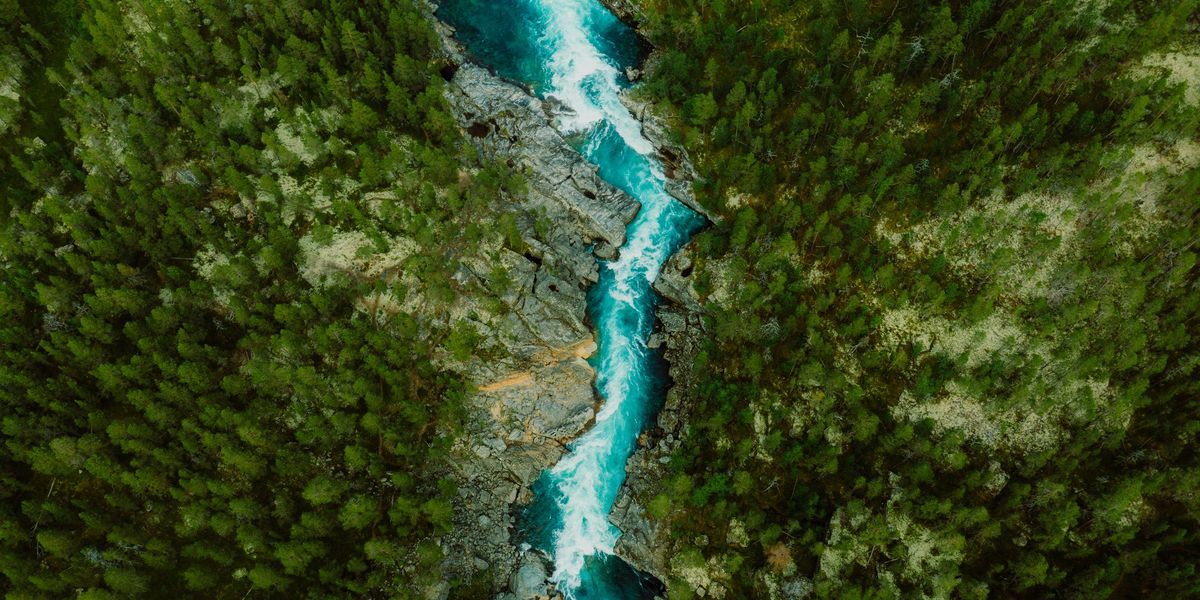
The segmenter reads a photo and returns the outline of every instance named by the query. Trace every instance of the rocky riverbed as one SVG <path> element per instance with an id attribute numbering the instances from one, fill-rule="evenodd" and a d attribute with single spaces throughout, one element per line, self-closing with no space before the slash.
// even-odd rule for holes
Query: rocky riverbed
<path id="1" fill-rule="evenodd" d="M 448 99 L 456 121 L 482 154 L 522 172 L 527 182 L 525 193 L 502 199 L 502 210 L 513 213 L 527 252 L 502 251 L 503 266 L 514 281 L 500 296 L 508 310 L 500 326 L 484 332 L 486 346 L 502 348 L 500 359 L 451 364 L 476 383 L 467 430 L 446 462 L 446 474 L 459 485 L 453 532 L 442 539 L 447 576 L 465 581 L 487 579 L 504 600 L 537 598 L 552 593 L 545 584 L 551 568 L 545 558 L 515 537 L 515 509 L 531 499 L 530 485 L 544 469 L 556 463 L 566 444 L 587 429 L 601 400 L 593 387 L 594 372 L 586 360 L 597 348 L 586 320 L 586 290 L 598 277 L 596 258 L 613 258 L 638 207 L 637 201 L 606 183 L 552 125 L 558 106 L 552 101 L 542 101 L 519 84 L 501 78 L 472 62 L 447 25 L 434 20 L 451 67 L 446 69 Z M 625 533 L 618 551 L 638 567 L 660 575 L 666 571 L 656 528 L 644 518 L 643 498 L 664 469 L 665 460 L 684 432 L 684 397 L 699 326 L 698 302 L 688 279 L 690 263 L 685 251 L 671 260 L 655 287 L 668 301 L 659 310 L 660 327 L 653 342 L 665 346 L 674 384 L 655 429 L 642 437 L 642 445 L 630 462 L 630 475 L 612 519 Z M 682 149 L 669 144 L 665 126 L 632 98 L 626 99 L 673 176 L 670 192 L 691 206 L 691 165 Z M 488 264 L 469 265 L 455 277 L 487 284 Z M 426 592 L 430 598 L 445 598 L 449 583 Z"/>

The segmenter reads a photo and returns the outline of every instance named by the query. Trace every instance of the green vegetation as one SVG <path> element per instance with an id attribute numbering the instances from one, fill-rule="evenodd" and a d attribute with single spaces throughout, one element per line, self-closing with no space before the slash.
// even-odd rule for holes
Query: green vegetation
<path id="1" fill-rule="evenodd" d="M 678 116 L 680 136 L 706 179 L 697 189 L 703 203 L 724 220 L 700 236 L 694 277 L 705 304 L 709 341 L 696 358 L 698 382 L 689 438 L 671 463 L 676 473 L 649 508 L 676 535 L 673 594 L 682 598 L 704 586 L 741 597 L 814 591 L 818 597 L 1188 597 L 1200 594 L 1199 336 L 1200 294 L 1195 241 L 1200 238 L 1199 112 L 1195 104 L 1196 74 L 1168 73 L 1169 57 L 1196 51 L 1196 1 L 818 1 L 810 2 L 645 0 L 641 23 L 662 54 L 643 92 Z"/>
<path id="2" fill-rule="evenodd" d="M 1198 0 L 813 0 L 643 0 L 639 14 L 660 54 L 640 92 L 677 118 L 678 132 L 704 177 L 697 196 L 721 220 L 696 239 L 693 275 L 710 335 L 695 356 L 690 432 L 646 512 L 671 533 L 671 596 L 792 597 L 808 590 L 823 598 L 1200 596 L 1200 337 L 1200 142 Z M 518 181 L 469 151 L 445 105 L 434 34 L 412 2 L 325 0 L 142 2 L 127 0 L 0 0 L 0 520 L 0 586 L 11 598 L 419 597 L 443 576 L 436 537 L 450 528 L 454 485 L 432 469 L 460 433 L 468 385 L 433 361 L 467 361 L 491 333 L 449 316 L 456 296 L 492 293 L 463 287 L 451 274 L 489 247 L 527 250 L 516 218 L 493 207 Z M 483 597 L 495 572 L 487 570 L 458 594 Z M 497 265 L 494 288 L 511 281 Z"/>
<path id="3" fill-rule="evenodd" d="M 441 550 L 431 540 L 449 527 L 453 487 L 426 468 L 453 441 L 466 385 L 429 362 L 448 335 L 459 353 L 475 332 L 401 308 L 405 297 L 448 298 L 458 292 L 449 276 L 482 234 L 470 219 L 510 181 L 468 153 L 444 104 L 432 30 L 408 2 L 260 1 L 127 2 L 118 0 L 0 1 L 0 141 L 5 145 L 0 258 L 0 585 L 11 598 L 254 597 L 416 597 L 425 583 L 440 581 Z M 325 256 L 340 242 L 350 257 L 340 263 Z M 344 268 L 382 255 L 368 271 Z"/>

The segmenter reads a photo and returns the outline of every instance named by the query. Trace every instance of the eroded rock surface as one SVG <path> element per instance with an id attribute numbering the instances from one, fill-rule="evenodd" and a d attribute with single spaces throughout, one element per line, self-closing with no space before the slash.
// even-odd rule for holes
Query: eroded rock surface
<path id="1" fill-rule="evenodd" d="M 659 160 L 667 177 L 666 191 L 678 200 L 710 221 L 717 218 L 703 207 L 695 198 L 692 188 L 693 184 L 699 177 L 685 148 L 674 141 L 670 133 L 670 127 L 664 118 L 652 110 L 651 106 L 627 89 L 621 97 L 623 103 L 641 123 L 643 136 L 653 144 L 657 150 Z M 652 69 L 655 61 L 653 56 L 647 61 L 648 69 Z"/>
<path id="2" fill-rule="evenodd" d="M 586 289 L 598 278 L 597 257 L 612 259 L 625 240 L 625 228 L 639 208 L 637 201 L 605 182 L 553 126 L 557 102 L 540 100 L 520 85 L 503 79 L 472 62 L 447 25 L 436 21 L 446 55 L 456 67 L 448 70 L 447 96 L 457 122 L 483 155 L 524 173 L 526 193 L 500 199 L 499 211 L 513 213 L 527 252 L 498 249 L 494 261 L 467 261 L 456 279 L 493 290 L 503 306 L 499 312 L 467 297 L 456 302 L 455 317 L 476 323 L 483 334 L 479 356 L 466 361 L 447 360 L 447 365 L 472 378 L 479 390 L 470 399 L 471 418 L 446 467 L 459 489 L 453 532 L 442 539 L 447 575 L 465 580 L 488 576 L 501 598 L 531 598 L 554 593 L 545 583 L 550 569 L 544 558 L 515 536 L 515 510 L 531 498 L 530 484 L 561 457 L 566 444 L 590 426 L 600 401 L 593 387 L 595 373 L 586 360 L 597 348 L 586 319 Z M 671 367 L 677 382 L 658 421 L 662 433 L 632 458 L 630 480 L 613 517 L 626 532 L 621 549 L 638 567 L 661 573 L 661 556 L 653 554 L 659 533 L 642 515 L 638 493 L 648 488 L 640 478 L 660 476 L 665 467 L 660 460 L 678 444 L 683 426 L 681 396 L 689 379 L 686 367 Z M 690 367 L 700 307 L 690 283 L 690 260 L 676 257 L 655 286 L 671 303 L 658 311 L 662 326 L 654 341 L 667 347 L 668 358 Z M 660 155 L 672 181 L 671 193 L 695 208 L 689 179 L 695 175 L 685 153 L 667 142 L 666 127 L 632 99 L 629 105 L 643 121 L 649 139 L 661 148 Z M 507 275 L 508 286 L 495 284 L 496 261 Z"/>
<path id="3" fill-rule="evenodd" d="M 642 13 L 634 0 L 601 0 L 601 3 L 605 5 L 613 14 L 623 21 L 633 26 L 635 26 Z"/>
<path id="4" fill-rule="evenodd" d="M 665 527 L 647 516 L 646 507 L 652 497 L 661 491 L 662 482 L 670 475 L 666 465 L 687 431 L 687 417 L 694 378 L 692 371 L 693 359 L 703 335 L 698 295 L 691 284 L 690 273 L 692 246 L 688 245 L 669 260 L 655 283 L 655 288 L 666 300 L 657 310 L 659 326 L 650 345 L 663 345 L 672 383 L 653 429 L 639 438 L 639 446 L 627 465 L 628 476 L 609 519 L 624 533 L 616 545 L 616 553 L 631 564 L 667 582 L 671 570 L 672 543 L 667 537 Z"/>
<path id="5" fill-rule="evenodd" d="M 625 239 L 625 228 L 640 208 L 637 202 L 603 180 L 553 126 L 554 105 L 470 62 L 446 25 L 438 23 L 446 56 L 454 63 L 446 93 L 457 122 L 483 155 L 524 174 L 526 192 L 498 200 L 497 213 L 513 213 L 526 251 L 497 250 L 494 260 L 468 261 L 456 279 L 492 290 L 503 305 L 500 311 L 489 311 L 473 299 L 459 299 L 457 314 L 483 331 L 479 354 L 466 361 L 447 360 L 447 365 L 469 377 L 479 390 L 467 401 L 471 412 L 466 431 L 445 464 L 449 475 L 459 486 L 453 532 L 442 539 L 447 575 L 465 580 L 487 576 L 506 599 L 547 596 L 548 566 L 535 550 L 515 539 L 514 508 L 531 499 L 530 486 L 543 470 L 558 461 L 568 443 L 593 422 L 599 399 L 594 389 L 594 371 L 586 360 L 597 348 L 586 322 L 586 288 L 598 279 L 597 256 L 611 258 Z M 498 268 L 506 274 L 507 285 L 497 285 L 493 272 Z"/>
<path id="6" fill-rule="evenodd" d="M 520 87 L 496 77 L 480 66 L 468 63 L 459 68 L 450 83 L 448 97 L 458 119 L 487 154 L 507 161 L 510 167 L 527 173 L 528 193 L 521 201 L 524 209 L 534 212 L 541 210 L 549 214 L 567 212 L 565 221 L 555 221 L 556 226 L 567 224 L 562 233 L 577 236 L 582 233 L 586 242 L 605 241 L 617 248 L 625 242 L 625 227 L 638 210 L 638 203 L 600 178 L 594 165 L 585 161 L 553 126 L 553 103 L 544 103 Z"/>

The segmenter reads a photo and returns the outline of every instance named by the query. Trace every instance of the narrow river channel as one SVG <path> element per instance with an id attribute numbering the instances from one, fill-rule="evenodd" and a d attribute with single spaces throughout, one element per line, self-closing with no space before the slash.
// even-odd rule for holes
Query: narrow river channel
<path id="1" fill-rule="evenodd" d="M 444 0 L 437 15 L 457 28 L 457 35 L 475 57 L 504 76 L 526 82 L 543 97 L 556 99 L 565 107 L 557 127 L 577 144 L 582 155 L 598 166 L 601 177 L 638 200 L 642 208 L 627 228 L 627 239 L 615 261 L 600 261 L 600 279 L 588 293 L 589 316 L 596 329 L 599 350 L 591 360 L 597 372 L 596 386 L 604 400 L 593 427 L 570 444 L 570 451 L 535 483 L 535 498 L 522 519 L 528 542 L 552 555 L 555 567 L 553 578 L 568 600 L 652 598 L 658 583 L 630 568 L 612 554 L 620 532 L 608 518 L 626 474 L 626 465 L 639 435 L 660 408 L 667 378 L 661 356 L 646 345 L 654 326 L 657 297 L 651 286 L 665 261 L 703 225 L 703 219 L 667 193 L 665 176 L 652 144 L 642 135 L 640 123 L 620 101 L 621 90 L 629 85 L 623 69 L 637 63 L 641 50 L 636 35 L 596 0 Z"/>

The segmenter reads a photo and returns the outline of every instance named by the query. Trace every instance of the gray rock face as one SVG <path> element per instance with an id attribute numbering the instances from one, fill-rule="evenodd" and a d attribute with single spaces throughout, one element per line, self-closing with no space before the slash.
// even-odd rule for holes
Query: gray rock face
<path id="1" fill-rule="evenodd" d="M 688 245 L 669 260 L 654 287 L 668 301 L 659 307 L 657 314 L 660 327 L 658 334 L 664 346 L 672 383 L 657 419 L 658 428 L 650 435 L 644 436 L 627 466 L 628 477 L 609 519 L 624 533 L 616 544 L 616 553 L 634 566 L 667 581 L 674 547 L 664 527 L 648 517 L 645 508 L 647 502 L 661 490 L 661 482 L 670 475 L 666 465 L 687 432 L 688 401 L 694 382 L 692 370 L 693 359 L 703 336 L 700 302 L 690 280 L 693 247 Z"/>
<path id="2" fill-rule="evenodd" d="M 466 127 L 486 154 L 508 161 L 514 168 L 526 172 L 529 190 L 524 202 L 534 211 L 541 210 L 549 214 L 565 212 L 577 231 L 584 234 L 589 242 L 603 240 L 617 248 L 625 242 L 625 224 L 638 212 L 638 203 L 600 178 L 596 167 L 584 161 L 553 126 L 553 118 L 547 105 L 517 86 L 499 79 L 477 65 L 463 64 L 452 79 L 448 97 L 457 116 L 470 124 Z"/>
<path id="3" fill-rule="evenodd" d="M 700 313 L 702 309 L 698 295 L 692 286 L 691 276 L 693 268 L 690 245 L 670 258 L 664 266 L 654 284 L 655 290 L 668 300 L 692 313 Z M 663 325 L 668 325 L 665 319 Z"/>
<path id="4" fill-rule="evenodd" d="M 535 598 L 546 596 L 547 588 L 548 570 L 546 565 L 535 553 L 527 553 L 523 559 L 519 568 L 514 572 L 509 581 L 509 587 L 512 594 L 521 600 L 531 600 Z"/>
<path id="5" fill-rule="evenodd" d="M 601 0 L 601 3 L 605 5 L 608 9 L 620 19 L 631 25 L 635 25 L 641 14 L 639 9 L 633 0 Z"/>
<path id="6" fill-rule="evenodd" d="M 643 135 L 658 149 L 658 157 L 663 165 L 667 180 L 666 189 L 668 193 L 695 211 L 703 215 L 710 221 L 719 220 L 696 201 L 692 188 L 692 182 L 700 179 L 692 164 L 686 149 L 673 141 L 669 127 L 663 118 L 652 110 L 649 105 L 627 90 L 621 94 L 622 101 L 634 116 L 641 122 Z M 653 64 L 653 58 L 646 62 Z"/>
<path id="7" fill-rule="evenodd" d="M 625 240 L 625 228 L 640 207 L 636 201 L 603 180 L 554 127 L 555 102 L 539 100 L 521 86 L 498 78 L 470 61 L 449 27 L 435 20 L 445 56 L 456 65 L 445 92 L 455 119 L 482 155 L 524 174 L 526 193 L 497 199 L 497 211 L 512 213 L 527 251 L 500 250 L 495 254 L 511 284 L 492 288 L 494 261 L 467 262 L 455 277 L 460 284 L 473 283 L 492 289 L 504 307 L 486 332 L 503 357 L 458 365 L 460 371 L 477 383 L 478 391 L 468 401 L 472 416 L 444 468 L 458 486 L 453 531 L 439 541 L 447 557 L 444 566 L 447 576 L 467 580 L 487 573 L 503 600 L 547 597 L 548 566 L 539 554 L 514 545 L 515 509 L 531 499 L 530 485 L 562 456 L 567 442 L 582 433 L 593 421 L 599 399 L 593 387 L 595 373 L 585 359 L 595 351 L 595 342 L 586 323 L 586 288 L 598 279 L 596 257 L 613 258 Z M 699 330 L 699 303 L 690 281 L 690 262 L 686 257 L 672 259 L 654 286 L 671 302 L 658 311 L 662 329 L 655 341 L 665 346 L 675 384 L 657 423 L 665 434 L 647 440 L 630 461 L 630 475 L 612 520 L 625 532 L 617 550 L 637 567 L 665 575 L 667 544 L 641 507 L 666 471 L 663 461 L 683 437 L 684 397 L 690 383 L 691 356 Z M 696 209 L 689 178 L 695 175 L 685 152 L 670 143 L 665 125 L 635 100 L 626 99 L 666 164 L 671 193 Z M 632 2 L 612 0 L 631 9 Z M 431 20 L 433 5 L 425 4 Z"/>
<path id="8" fill-rule="evenodd" d="M 554 127 L 553 105 L 467 61 L 450 28 L 437 22 L 445 56 L 458 65 L 447 85 L 446 96 L 458 124 L 483 156 L 521 172 L 526 183 L 526 193 L 497 199 L 496 212 L 513 214 L 527 252 L 499 249 L 493 259 L 467 262 L 456 278 L 460 284 L 475 283 L 493 290 L 504 308 L 485 330 L 493 347 L 501 349 L 499 358 L 469 361 L 454 367 L 477 383 L 478 391 L 468 401 L 472 415 L 445 468 L 459 486 L 452 532 L 440 540 L 447 557 L 444 567 L 448 576 L 467 580 L 489 571 L 496 591 L 507 590 L 506 598 L 545 597 L 548 569 L 537 554 L 514 547 L 515 507 L 531 499 L 530 486 L 543 470 L 555 463 L 565 450 L 565 443 L 580 434 L 594 419 L 598 398 L 593 386 L 595 373 L 585 359 L 595 351 L 595 342 L 585 320 L 587 287 L 598 279 L 597 255 L 611 257 L 625 240 L 625 228 L 640 208 L 637 202 L 598 177 L 596 168 L 584 160 Z M 493 272 L 499 266 L 506 274 L 509 284 L 493 286 Z"/>

